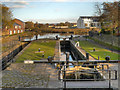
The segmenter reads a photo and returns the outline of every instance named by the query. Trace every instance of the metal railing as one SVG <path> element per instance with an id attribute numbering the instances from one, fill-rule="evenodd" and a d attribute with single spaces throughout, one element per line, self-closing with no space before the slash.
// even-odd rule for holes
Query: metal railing
<path id="1" fill-rule="evenodd" d="M 62 80 L 64 83 L 64 88 L 66 88 L 66 83 L 70 81 L 103 81 L 108 80 L 109 82 L 109 88 L 111 88 L 111 80 L 117 80 L 117 70 L 110 70 L 108 65 L 106 64 L 101 64 L 99 65 L 103 68 L 99 69 L 98 70 L 96 66 L 99 66 L 96 64 L 97 65 L 92 64 L 94 65 L 90 64 L 92 65 L 85 64 L 87 65 L 84 65 L 84 67 L 87 66 L 85 67 L 94 66 L 94 67 L 90 69 L 92 70 L 82 70 L 79 68 L 76 70 L 67 70 L 67 67 L 71 66 L 75 66 L 73 67 L 78 66 L 78 67 L 83 65 L 61 65 L 59 69 L 59 75 L 58 73 L 59 77 L 59 80 Z M 91 75 L 89 74 L 93 75 L 93 78 L 80 78 L 80 75 L 84 75 L 82 74 L 86 74 Z M 102 72 L 107 72 L 108 76 L 108 78 L 104 77 L 104 74 L 103 76 L 99 76 L 99 78 L 95 76 L 97 76 L 98 75 L 96 74 L 101 75 Z M 71 77 L 75 77 L 71 79 L 72 78 L 66 78 L 69 77 L 69 74 L 73 76 Z M 110 77 L 113 76 L 110 74 L 114 74 L 114 77 Z M 107 68 L 106 69 L 104 68 L 106 65 Z"/>
<path id="2" fill-rule="evenodd" d="M 109 88 L 111 88 L 111 80 L 117 80 L 117 70 L 110 70 L 109 66 L 107 65 L 109 64 L 99 64 L 102 63 L 117 63 L 120 61 L 118 60 L 114 60 L 108 61 L 104 60 L 100 61 L 100 60 L 89 61 L 85 60 L 75 61 L 64 61 L 54 60 L 50 61 L 46 60 L 33 60 L 34 63 L 47 63 L 56 64 L 54 63 L 60 64 L 60 66 L 58 70 L 58 79 L 63 81 L 64 85 L 64 88 L 66 88 L 66 82 L 73 81 L 98 81 L 102 80 L 100 81 L 108 80 L 109 82 Z M 93 78 L 87 79 L 89 78 L 76 78 L 70 79 L 72 78 L 67 78 L 68 73 L 69 75 L 68 71 L 72 71 L 73 74 L 77 76 L 77 74 L 85 74 L 83 73 L 88 74 L 93 74 Z M 108 78 L 96 78 L 96 74 L 100 74 L 105 72 L 107 72 L 108 76 Z M 85 70 L 83 69 L 83 70 L 79 68 L 75 70 L 69 70 L 66 68 L 71 66 L 73 66 L 73 68 L 81 66 L 82 68 L 86 68 L 86 67 L 90 69 L 87 70 Z M 112 77 L 111 73 L 112 75 L 114 72 L 114 77 Z M 74 65 L 69 65 L 69 63 L 71 63 Z"/>

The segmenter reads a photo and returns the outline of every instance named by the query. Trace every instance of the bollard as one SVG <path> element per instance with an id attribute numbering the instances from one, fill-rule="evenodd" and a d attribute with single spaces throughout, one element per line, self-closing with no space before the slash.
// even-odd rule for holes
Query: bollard
<path id="1" fill-rule="evenodd" d="M 40 52 L 40 48 L 39 47 L 38 52 Z"/>
<path id="2" fill-rule="evenodd" d="M 42 54 L 42 57 L 44 57 L 44 54 Z"/>
<path id="3" fill-rule="evenodd" d="M 109 62 L 110 58 L 110 56 L 107 56 L 106 55 L 105 60 Z"/>
<path id="4" fill-rule="evenodd" d="M 48 56 L 48 62 L 52 64 L 52 61 L 54 59 L 50 56 Z"/>
<path id="5" fill-rule="evenodd" d="M 99 57 L 98 55 L 98 59 L 99 61 Z"/>
<path id="6" fill-rule="evenodd" d="M 89 60 L 89 53 L 86 53 L 86 59 Z"/>
<path id="7" fill-rule="evenodd" d="M 72 34 L 71 37 L 71 41 L 73 37 L 73 36 Z"/>
<path id="8" fill-rule="evenodd" d="M 93 51 L 95 51 L 95 48 L 93 48 Z"/>
<path id="9" fill-rule="evenodd" d="M 57 34 L 56 36 L 56 40 L 58 40 L 59 39 Z"/>

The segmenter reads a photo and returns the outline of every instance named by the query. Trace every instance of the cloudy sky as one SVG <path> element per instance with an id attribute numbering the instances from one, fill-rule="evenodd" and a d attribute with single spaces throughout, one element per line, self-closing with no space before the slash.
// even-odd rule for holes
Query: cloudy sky
<path id="1" fill-rule="evenodd" d="M 4 2 L 2 2 L 2 3 L 11 8 L 11 9 L 13 13 L 14 18 L 16 18 L 20 19 L 24 21 L 30 21 L 37 22 L 35 21 L 42 23 L 55 23 L 68 21 L 71 22 L 77 22 L 77 20 L 79 17 L 80 16 L 93 16 L 95 11 L 94 12 L 95 8 L 95 0 L 20 0 L 22 1 L 12 0 L 4 0 Z M 105 0 L 96 0 L 97 1 L 101 2 Z M 114 1 L 112 0 L 107 0 L 106 1 Z"/>

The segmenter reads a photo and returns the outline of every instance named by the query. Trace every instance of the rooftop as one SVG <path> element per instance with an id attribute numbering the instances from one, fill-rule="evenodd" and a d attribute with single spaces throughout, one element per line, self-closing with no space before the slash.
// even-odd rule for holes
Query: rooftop
<path id="1" fill-rule="evenodd" d="M 99 18 L 99 16 L 80 16 L 80 18 Z"/>

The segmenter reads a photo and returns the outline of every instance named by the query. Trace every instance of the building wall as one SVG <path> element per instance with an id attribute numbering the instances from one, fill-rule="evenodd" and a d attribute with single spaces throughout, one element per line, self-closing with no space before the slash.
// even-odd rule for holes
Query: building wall
<path id="1" fill-rule="evenodd" d="M 77 27 L 80 28 L 92 28 L 90 27 L 95 28 L 100 28 L 100 23 L 96 21 L 93 21 L 96 19 L 92 17 L 91 18 L 89 17 L 90 18 L 85 17 L 87 18 L 82 18 L 80 17 L 77 21 Z M 94 26 L 91 26 L 92 25 Z"/>
<path id="2" fill-rule="evenodd" d="M 24 32 L 25 30 L 25 23 L 17 19 L 14 19 L 14 23 L 13 28 L 9 29 L 8 28 L 9 35 L 20 33 Z"/>

